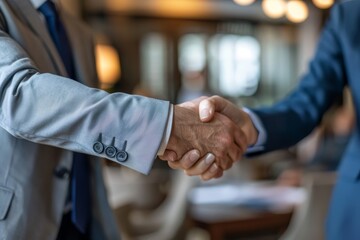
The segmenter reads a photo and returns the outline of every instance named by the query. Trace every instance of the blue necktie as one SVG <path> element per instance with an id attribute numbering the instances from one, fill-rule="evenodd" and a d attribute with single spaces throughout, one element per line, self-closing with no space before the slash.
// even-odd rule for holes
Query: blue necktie
<path id="1" fill-rule="evenodd" d="M 72 221 L 81 232 L 85 234 L 88 223 L 89 225 L 91 207 L 90 206 L 90 195 L 89 160 L 87 155 L 79 153 L 74 153 L 73 169 L 71 181 L 71 192 L 70 192 L 73 209 L 72 210 Z M 61 21 L 57 12 L 55 4 L 49 0 L 40 6 L 38 10 L 44 15 L 48 30 L 53 40 L 67 71 L 67 72 L 72 79 L 76 79 L 71 47 L 65 28 Z"/>

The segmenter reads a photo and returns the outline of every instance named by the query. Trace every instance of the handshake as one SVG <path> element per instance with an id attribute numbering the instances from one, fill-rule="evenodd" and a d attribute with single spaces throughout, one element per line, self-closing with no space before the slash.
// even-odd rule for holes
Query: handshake
<path id="1" fill-rule="evenodd" d="M 248 114 L 238 107 L 225 99 L 218 96 L 203 97 L 175 106 L 174 109 L 173 124 L 171 133 L 165 153 L 158 158 L 168 161 L 169 166 L 174 169 L 184 169 L 186 174 L 191 175 L 200 175 L 203 180 L 221 177 L 224 171 L 230 168 L 235 161 L 239 160 L 249 145 L 254 145 L 257 140 L 258 133 L 251 120 Z"/>

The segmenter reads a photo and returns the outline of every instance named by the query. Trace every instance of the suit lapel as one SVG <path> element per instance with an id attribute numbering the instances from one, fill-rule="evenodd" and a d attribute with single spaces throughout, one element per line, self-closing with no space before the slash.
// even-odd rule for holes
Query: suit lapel
<path id="1" fill-rule="evenodd" d="M 63 64 L 55 46 L 44 24 L 39 16 L 39 14 L 29 1 L 30 0 L 6 0 L 9 5 L 13 6 L 21 16 L 20 16 L 34 33 L 39 36 L 39 38 L 44 44 L 52 60 L 55 67 L 60 75 L 67 76 L 67 74 Z"/>
<path id="2" fill-rule="evenodd" d="M 91 87 L 98 87 L 98 82 L 96 70 L 94 51 L 94 42 L 90 41 L 93 36 L 90 30 L 83 26 L 79 25 L 77 20 L 60 10 L 60 14 L 66 28 L 72 48 L 77 77 L 82 82 Z M 36 10 L 28 0 L 4 0 L 9 5 L 16 10 L 18 17 L 40 40 L 46 46 L 46 51 L 50 57 L 52 64 L 56 70 L 56 74 L 67 76 L 66 71 L 61 59 L 44 23 Z"/>

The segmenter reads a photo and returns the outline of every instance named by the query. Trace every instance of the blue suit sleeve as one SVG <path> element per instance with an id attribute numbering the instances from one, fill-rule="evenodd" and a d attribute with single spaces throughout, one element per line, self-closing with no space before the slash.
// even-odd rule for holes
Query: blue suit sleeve
<path id="1" fill-rule="evenodd" d="M 314 127 L 318 125 L 324 113 L 331 105 L 336 98 L 342 95 L 343 89 L 346 84 L 346 74 L 344 68 L 344 63 L 340 38 L 339 30 L 342 26 L 341 20 L 342 13 L 339 6 L 335 6 L 332 11 L 331 16 L 323 31 L 314 57 L 309 66 L 309 71 L 301 80 L 297 88 L 284 99 L 278 103 L 271 107 L 252 110 L 261 120 L 267 134 L 267 138 L 264 144 L 264 152 L 292 146 L 311 132 Z"/>

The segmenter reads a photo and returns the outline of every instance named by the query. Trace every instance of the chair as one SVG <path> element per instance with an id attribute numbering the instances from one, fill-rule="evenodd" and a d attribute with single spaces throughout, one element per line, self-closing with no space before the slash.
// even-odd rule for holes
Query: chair
<path id="1" fill-rule="evenodd" d="M 184 231 L 187 213 L 187 208 L 188 204 L 187 197 L 188 192 L 194 185 L 198 181 L 198 177 L 191 177 L 187 176 L 181 171 L 174 171 L 173 174 L 169 194 L 161 205 L 148 214 L 141 214 L 135 210 L 131 203 L 125 204 L 115 209 L 115 214 L 117 215 L 123 239 L 128 240 L 160 240 L 185 239 L 186 231 Z"/>
<path id="2" fill-rule="evenodd" d="M 325 221 L 332 192 L 332 190 L 336 180 L 336 172 L 313 172 L 305 175 L 304 180 L 304 186 L 307 193 L 307 198 L 295 211 L 288 228 L 279 240 L 305 240 L 303 239 L 320 240 L 325 239 L 324 229 L 325 225 Z"/>

